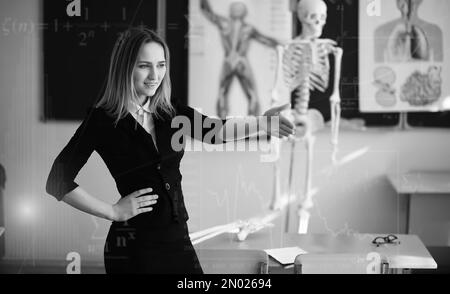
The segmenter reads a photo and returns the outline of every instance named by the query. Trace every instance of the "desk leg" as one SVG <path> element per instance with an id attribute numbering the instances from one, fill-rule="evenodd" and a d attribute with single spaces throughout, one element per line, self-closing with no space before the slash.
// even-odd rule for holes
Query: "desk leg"
<path id="1" fill-rule="evenodd" d="M 407 204 L 406 202 L 407 207 L 406 214 L 406 234 L 410 234 L 410 219 L 411 201 L 411 194 L 406 194 L 406 198 Z"/>

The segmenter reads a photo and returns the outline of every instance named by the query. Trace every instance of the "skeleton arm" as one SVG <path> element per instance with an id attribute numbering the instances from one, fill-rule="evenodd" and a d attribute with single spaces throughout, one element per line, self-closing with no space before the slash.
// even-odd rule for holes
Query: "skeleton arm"
<path id="1" fill-rule="evenodd" d="M 336 47 L 331 51 L 335 57 L 335 67 L 333 92 L 330 98 L 331 114 L 331 142 L 333 146 L 332 160 L 335 162 L 336 158 L 338 139 L 338 135 L 340 119 L 341 115 L 341 109 L 340 102 L 341 102 L 339 90 L 340 81 L 341 73 L 341 67 L 342 61 L 343 51 L 340 47 Z"/>
<path id="2" fill-rule="evenodd" d="M 284 47 L 280 45 L 278 45 L 277 47 L 276 45 L 277 55 L 277 63 L 275 75 L 275 81 L 271 94 L 271 106 L 281 103 L 280 98 L 279 88 L 282 87 L 283 79 L 283 75 L 282 71 L 283 67 L 283 55 Z"/>

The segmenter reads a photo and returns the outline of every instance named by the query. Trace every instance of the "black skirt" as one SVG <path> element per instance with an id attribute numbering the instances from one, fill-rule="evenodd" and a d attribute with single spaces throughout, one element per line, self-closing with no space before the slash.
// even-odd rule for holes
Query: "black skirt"
<path id="1" fill-rule="evenodd" d="M 119 223 L 113 222 L 110 228 L 106 241 L 104 249 L 104 258 L 106 273 L 111 274 L 203 274 L 197 255 L 189 237 L 187 223 L 173 224 L 164 228 L 132 227 L 126 223 Z"/>

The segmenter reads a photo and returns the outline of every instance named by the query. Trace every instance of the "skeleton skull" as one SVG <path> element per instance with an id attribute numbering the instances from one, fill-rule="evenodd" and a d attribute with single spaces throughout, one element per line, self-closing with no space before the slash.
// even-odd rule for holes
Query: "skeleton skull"
<path id="1" fill-rule="evenodd" d="M 314 39 L 319 38 L 322 34 L 323 28 L 326 22 L 327 14 L 327 7 L 324 1 L 320 0 L 300 0 L 298 4 L 297 11 L 298 18 L 302 25 L 302 37 L 306 39 Z"/>

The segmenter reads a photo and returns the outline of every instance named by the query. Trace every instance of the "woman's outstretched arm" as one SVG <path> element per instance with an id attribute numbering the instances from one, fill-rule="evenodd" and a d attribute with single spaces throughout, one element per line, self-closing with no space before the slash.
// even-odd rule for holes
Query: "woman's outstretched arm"
<path id="1" fill-rule="evenodd" d="M 275 136 L 279 138 L 288 137 L 295 134 L 295 127 L 293 123 L 280 113 L 290 108 L 290 103 L 286 105 L 275 107 L 268 110 L 261 116 L 231 117 L 224 119 L 209 117 L 190 107 L 186 106 L 177 106 L 178 110 L 177 116 L 172 120 L 171 125 L 172 128 L 178 129 L 172 137 L 172 148 L 177 151 L 183 150 L 183 137 L 187 135 L 192 138 L 208 144 L 222 144 L 228 142 L 235 141 L 251 137 L 261 132 L 263 132 L 269 136 Z"/>
<path id="2" fill-rule="evenodd" d="M 261 116 L 233 117 L 227 119 L 221 130 L 217 135 L 219 140 L 224 142 L 244 139 L 258 134 L 263 132 L 270 136 L 274 136 L 280 138 L 293 136 L 295 132 L 295 125 L 280 113 L 283 111 L 289 109 L 290 104 L 275 107 L 268 110 Z"/>

